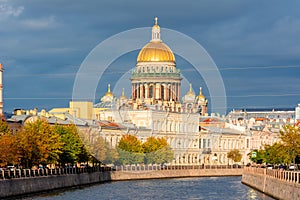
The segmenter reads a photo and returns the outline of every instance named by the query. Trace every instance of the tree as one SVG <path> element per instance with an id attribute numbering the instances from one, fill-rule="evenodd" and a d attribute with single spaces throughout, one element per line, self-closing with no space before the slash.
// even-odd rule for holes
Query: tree
<path id="1" fill-rule="evenodd" d="M 264 151 L 262 150 L 255 150 L 251 152 L 250 156 L 250 160 L 258 164 L 262 164 L 264 161 Z"/>
<path id="2" fill-rule="evenodd" d="M 0 136 L 5 135 L 10 135 L 11 133 L 10 129 L 9 129 L 8 125 L 5 121 L 1 120 L 0 121 Z"/>
<path id="3" fill-rule="evenodd" d="M 230 151 L 227 153 L 227 158 L 228 158 L 234 161 L 235 162 L 240 162 L 242 158 L 242 155 L 238 149 L 234 149 Z"/>
<path id="4" fill-rule="evenodd" d="M 14 136 L 6 134 L 0 137 L 0 166 L 5 166 L 9 164 L 19 164 L 19 157 L 20 157 L 17 145 L 16 146 L 16 141 L 15 136 Z"/>
<path id="5" fill-rule="evenodd" d="M 63 144 L 60 139 L 60 137 L 45 120 L 39 119 L 37 121 L 30 123 L 25 124 L 22 131 L 18 132 L 16 136 L 18 147 L 20 151 L 21 159 L 21 164 L 27 168 L 36 165 L 42 164 L 53 163 L 57 161 L 61 152 L 61 147 Z"/>
<path id="6" fill-rule="evenodd" d="M 99 161 L 101 162 L 106 159 L 107 153 L 107 149 L 106 147 L 107 145 L 105 141 L 102 137 L 97 137 L 95 140 L 95 141 L 92 145 L 90 149 L 89 149 L 92 155 L 93 156 Z"/>
<path id="7" fill-rule="evenodd" d="M 143 148 L 142 143 L 136 136 L 130 135 L 123 135 L 120 141 L 119 140 L 118 148 L 119 148 L 125 151 L 137 153 L 143 153 Z"/>
<path id="8" fill-rule="evenodd" d="M 122 148 L 118 148 L 117 151 L 119 155 L 119 160 L 118 158 L 117 164 L 127 165 L 128 164 L 139 164 L 144 163 L 144 159 L 145 155 L 144 153 L 139 153 L 126 151 L 121 149 Z"/>
<path id="9" fill-rule="evenodd" d="M 151 164 L 158 163 L 167 163 L 171 162 L 174 158 L 174 154 L 170 146 L 165 138 L 160 138 L 150 137 L 143 143 L 143 147 L 145 155 L 145 162 L 148 164 L 153 163 Z"/>
<path id="10" fill-rule="evenodd" d="M 263 155 L 263 159 L 265 163 L 273 164 L 277 164 L 286 163 L 291 159 L 286 150 L 287 150 L 284 146 L 283 144 L 279 143 L 275 143 L 272 145 L 266 145 L 264 148 Z"/>
<path id="11" fill-rule="evenodd" d="M 60 125 L 56 125 L 52 128 L 56 133 L 60 135 L 61 141 L 63 144 L 60 149 L 61 151 L 59 154 L 58 162 L 63 166 L 67 163 L 69 163 L 73 164 L 78 161 L 78 155 L 80 154 L 81 150 L 82 143 L 79 137 L 77 127 L 74 125 L 68 125 L 64 126 Z"/>
<path id="12" fill-rule="evenodd" d="M 136 137 L 132 135 L 123 135 L 118 145 L 117 152 L 118 150 L 119 158 L 119 163 L 124 165 L 125 164 L 134 164 L 143 163 L 144 161 L 144 156 L 142 142 Z"/>
<path id="13" fill-rule="evenodd" d="M 106 146 L 107 150 L 106 155 L 106 159 L 104 160 L 103 161 L 104 164 L 109 164 L 116 163 L 116 162 L 119 158 L 119 154 L 117 150 L 117 149 L 109 147 L 109 145 Z"/>
<path id="14" fill-rule="evenodd" d="M 290 159 L 288 159 L 288 163 L 292 163 L 291 162 L 295 163 L 296 157 L 300 155 L 300 132 L 299 127 L 295 126 L 287 125 L 286 124 L 280 132 L 280 138 L 286 152 L 290 157 Z"/>

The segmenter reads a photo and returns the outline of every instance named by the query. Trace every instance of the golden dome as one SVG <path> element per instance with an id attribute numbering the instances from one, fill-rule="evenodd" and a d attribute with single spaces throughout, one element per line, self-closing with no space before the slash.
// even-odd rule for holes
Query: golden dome
<path id="1" fill-rule="evenodd" d="M 122 90 L 122 94 L 120 98 L 122 100 L 126 100 L 128 98 L 125 96 L 124 87 Z"/>
<path id="2" fill-rule="evenodd" d="M 172 51 L 167 45 L 162 42 L 152 42 L 151 40 L 151 42 L 145 45 L 141 50 L 137 58 L 137 62 L 149 62 L 153 61 L 162 62 L 175 62 L 175 57 Z"/>
<path id="3" fill-rule="evenodd" d="M 108 84 L 108 90 L 105 95 L 107 97 L 113 97 L 113 94 L 110 89 L 110 84 Z"/>
<path id="4" fill-rule="evenodd" d="M 196 94 L 193 92 L 192 85 L 193 84 L 190 84 L 190 88 L 186 95 L 190 96 L 194 96 Z"/>
<path id="5" fill-rule="evenodd" d="M 160 38 L 160 28 L 157 21 L 158 19 L 156 16 L 154 25 L 152 28 L 152 40 L 141 49 L 137 58 L 137 62 L 175 62 L 175 57 L 171 49 L 165 44 L 164 44 Z"/>
<path id="6" fill-rule="evenodd" d="M 202 93 L 202 87 L 200 87 L 200 91 L 198 97 L 199 101 L 201 99 L 203 99 L 204 101 L 205 97 Z"/>

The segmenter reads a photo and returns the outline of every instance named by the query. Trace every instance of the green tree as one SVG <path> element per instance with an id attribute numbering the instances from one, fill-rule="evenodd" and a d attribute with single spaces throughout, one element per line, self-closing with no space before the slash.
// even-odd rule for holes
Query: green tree
<path id="1" fill-rule="evenodd" d="M 265 163 L 273 164 L 277 164 L 286 163 L 290 160 L 290 156 L 287 153 L 286 149 L 283 144 L 279 143 L 275 143 L 272 145 L 267 145 L 264 147 L 263 156 L 264 159 L 263 159 Z"/>
<path id="2" fill-rule="evenodd" d="M 106 147 L 107 145 L 105 141 L 102 137 L 97 137 L 94 142 L 91 146 L 91 148 L 89 149 L 91 153 L 99 162 L 103 162 L 104 159 L 105 161 L 107 154 L 107 149 Z"/>
<path id="3" fill-rule="evenodd" d="M 299 127 L 295 126 L 287 125 L 283 127 L 283 128 L 280 132 L 280 137 L 282 144 L 284 147 L 285 152 L 289 155 L 290 159 L 288 159 L 288 163 L 292 163 L 291 162 L 295 163 L 296 158 L 299 154 L 300 156 L 300 132 Z"/>
<path id="4" fill-rule="evenodd" d="M 117 150 L 118 149 L 113 148 L 108 144 L 110 143 L 106 143 L 106 147 L 107 151 L 106 152 L 106 157 L 104 161 L 103 159 L 103 163 L 106 164 L 111 164 L 116 163 L 119 158 L 119 154 Z"/>
<path id="5" fill-rule="evenodd" d="M 40 119 L 34 122 L 25 124 L 22 131 L 18 132 L 16 136 L 18 147 L 20 151 L 21 159 L 21 165 L 27 167 L 31 167 L 35 165 L 53 163 L 57 161 L 61 152 L 61 147 L 63 144 L 60 139 L 60 137 L 45 120 Z"/>
<path id="6" fill-rule="evenodd" d="M 93 158 L 92 156 L 87 149 L 84 144 L 81 144 L 80 146 L 80 150 L 78 154 L 77 153 L 78 162 L 80 163 L 84 162 L 82 163 L 87 163 Z"/>
<path id="7" fill-rule="evenodd" d="M 143 147 L 145 155 L 145 162 L 148 164 L 153 163 L 151 164 L 158 163 L 167 163 L 171 162 L 174 158 L 174 154 L 170 146 L 165 138 L 160 138 L 150 137 L 143 143 Z"/>
<path id="8" fill-rule="evenodd" d="M 131 164 L 139 164 L 144 163 L 144 159 L 145 155 L 144 153 L 139 153 L 126 151 L 119 148 L 117 148 L 117 150 L 119 157 L 118 161 L 115 163 L 124 165 Z"/>
<path id="9" fill-rule="evenodd" d="M 242 158 L 242 155 L 238 149 L 234 149 L 230 151 L 227 153 L 227 158 L 228 158 L 234 161 L 235 162 L 240 162 Z"/>
<path id="10" fill-rule="evenodd" d="M 61 151 L 59 154 L 58 162 L 63 166 L 67 163 L 75 164 L 78 160 L 78 155 L 80 154 L 81 150 L 82 143 L 79 137 L 77 127 L 74 125 L 65 125 L 67 126 L 59 125 L 54 125 L 53 129 L 56 133 L 60 135 L 61 141 L 63 144 L 60 149 Z"/>
<path id="11" fill-rule="evenodd" d="M 144 156 L 142 142 L 136 137 L 132 135 L 123 135 L 118 145 L 117 151 L 119 155 L 119 164 L 134 164 L 143 163 L 144 161 Z"/>
<path id="12" fill-rule="evenodd" d="M 250 159 L 251 161 L 256 163 L 258 164 L 262 164 L 264 161 L 264 151 L 262 150 L 255 150 L 253 151 L 252 151 L 250 155 Z"/>

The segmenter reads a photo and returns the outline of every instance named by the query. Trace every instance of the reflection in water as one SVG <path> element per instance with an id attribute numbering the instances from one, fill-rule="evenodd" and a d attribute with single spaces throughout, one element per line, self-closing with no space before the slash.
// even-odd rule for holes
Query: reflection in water
<path id="1" fill-rule="evenodd" d="M 50 196 L 41 196 L 31 197 L 30 199 L 53 200 L 59 200 L 70 199 L 74 200 L 97 199 L 112 199 L 116 200 L 131 199 L 152 199 L 170 199 L 174 200 L 189 199 L 199 199 L 203 200 L 209 199 L 244 200 L 269 200 L 273 199 L 245 185 L 241 184 L 241 177 L 199 177 L 197 178 L 160 179 L 153 180 L 123 181 L 106 183 L 74 190 L 69 190 Z"/>
<path id="2" fill-rule="evenodd" d="M 257 199 L 257 195 L 255 191 L 256 190 L 254 190 L 250 188 L 248 191 L 247 196 L 249 200 L 253 200 Z"/>

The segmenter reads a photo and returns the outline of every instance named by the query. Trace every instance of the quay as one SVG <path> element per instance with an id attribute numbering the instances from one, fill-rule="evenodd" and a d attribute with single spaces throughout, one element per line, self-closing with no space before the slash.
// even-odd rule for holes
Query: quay
<path id="1" fill-rule="evenodd" d="M 27 169 L 2 172 L 0 174 L 0 199 L 6 198 L 19 197 L 36 193 L 49 192 L 55 190 L 101 183 L 112 181 L 137 180 L 150 179 L 176 178 L 191 177 L 207 177 L 230 176 L 242 176 L 242 183 L 262 192 L 277 199 L 289 199 L 293 200 L 300 199 L 300 172 L 294 171 L 287 171 L 272 169 L 249 167 L 226 165 L 176 165 L 172 166 L 150 165 L 128 165 L 130 166 L 102 167 L 98 166 L 85 168 L 67 168 L 31 170 Z"/>
<path id="2" fill-rule="evenodd" d="M 264 193 L 277 199 L 300 200 L 300 171 L 290 171 L 271 169 L 261 168 L 249 167 L 245 167 L 243 171 L 242 179 L 242 183 L 258 190 Z"/>
<path id="3" fill-rule="evenodd" d="M 48 169 L 28 170 L 17 170 L 6 173 L 2 172 L 0 178 L 0 198 L 10 198 L 16 196 L 22 196 L 35 193 L 46 192 L 54 190 L 80 186 L 101 183 L 111 181 L 134 180 L 151 179 L 174 178 L 186 177 L 229 176 L 242 176 L 243 168 L 239 166 L 224 165 L 224 166 L 211 165 L 201 166 L 203 165 L 191 166 L 192 165 L 184 166 L 171 166 L 151 165 L 142 165 L 140 166 L 119 166 L 113 169 L 109 167 L 71 168 Z"/>

